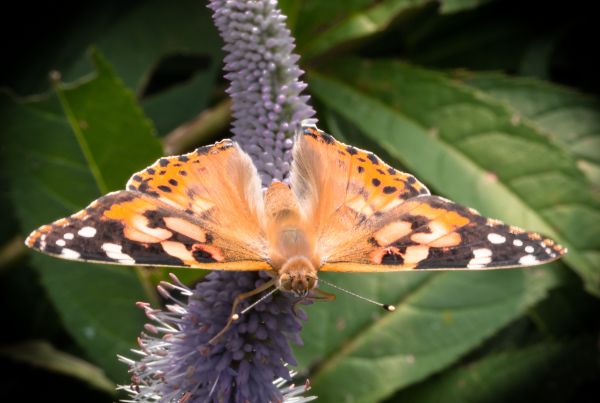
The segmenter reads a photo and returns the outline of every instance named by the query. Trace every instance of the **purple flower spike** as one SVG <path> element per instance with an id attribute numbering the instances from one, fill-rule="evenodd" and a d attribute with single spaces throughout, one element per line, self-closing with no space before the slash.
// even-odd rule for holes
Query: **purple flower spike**
<path id="1" fill-rule="evenodd" d="M 293 136 L 300 127 L 301 121 L 312 117 L 315 113 L 312 107 L 307 104 L 308 96 L 299 95 L 306 85 L 298 79 L 304 73 L 297 65 L 300 56 L 291 53 L 294 49 L 294 40 L 285 24 L 286 17 L 281 13 L 275 0 L 212 0 L 209 6 L 214 12 L 213 18 L 225 43 L 226 56 L 225 61 L 226 78 L 231 81 L 228 91 L 232 99 L 233 126 L 232 131 L 235 135 L 235 139 L 252 157 L 265 187 L 273 180 L 286 180 L 288 175 Z"/>
<path id="2" fill-rule="evenodd" d="M 133 374 L 132 385 L 121 387 L 131 395 L 129 402 L 184 402 L 188 403 L 205 402 L 308 402 L 315 398 L 298 396 L 308 388 L 285 386 L 284 381 L 289 381 L 291 377 L 285 363 L 296 364 L 287 340 L 288 336 L 301 343 L 297 333 L 301 328 L 300 319 L 293 315 L 288 297 L 282 294 L 274 294 L 243 316 L 214 347 L 207 342 L 225 325 L 231 309 L 232 300 L 236 295 L 253 289 L 269 279 L 264 273 L 259 276 L 229 272 L 212 272 L 192 290 L 172 275 L 173 283 L 163 282 L 160 287 L 161 294 L 171 302 L 165 310 L 153 309 L 148 303 L 140 303 L 146 314 L 154 323 L 147 325 L 139 340 L 141 349 L 133 351 L 142 357 L 137 362 L 121 356 L 121 361 L 129 365 Z M 175 292 L 187 298 L 185 302 L 174 296 Z M 240 306 L 241 310 L 250 303 L 246 302 Z M 299 316 L 304 314 L 298 309 Z"/>
<path id="3" fill-rule="evenodd" d="M 164 283 L 159 286 L 160 295 L 172 302 L 165 310 L 153 309 L 146 303 L 139 304 L 154 323 L 147 325 L 139 340 L 141 349 L 134 351 L 142 357 L 137 361 L 120 357 L 130 368 L 133 385 L 121 387 L 131 395 L 131 402 L 225 403 L 232 402 L 309 402 L 317 397 L 302 397 L 308 386 L 285 386 L 294 374 L 288 371 L 287 366 L 297 364 L 288 342 L 300 343 L 301 319 L 305 319 L 303 310 L 296 310 L 300 318 L 291 313 L 295 298 L 279 292 L 269 297 L 240 317 L 214 346 L 207 342 L 225 326 L 229 317 L 233 301 L 237 295 L 254 289 L 269 279 L 266 273 L 214 271 L 193 289 L 188 288 L 173 276 L 173 283 Z M 307 85 L 298 79 L 303 72 L 297 66 L 299 56 L 292 54 L 294 41 L 284 23 L 285 19 L 274 0 L 212 0 L 209 6 L 214 12 L 214 20 L 225 42 L 225 76 L 232 82 L 228 91 L 233 101 L 233 131 L 235 139 L 252 158 L 266 188 L 274 180 L 286 180 L 289 175 L 293 135 L 299 130 L 302 121 L 312 117 L 315 112 L 307 103 L 308 96 L 300 94 Z M 260 296 L 256 296 L 240 305 L 239 312 Z M 174 290 L 179 292 L 187 301 L 172 296 Z"/>

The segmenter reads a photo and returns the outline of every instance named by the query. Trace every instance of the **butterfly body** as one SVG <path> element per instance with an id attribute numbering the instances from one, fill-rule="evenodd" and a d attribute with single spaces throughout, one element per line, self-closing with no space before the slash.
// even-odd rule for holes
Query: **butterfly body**
<path id="1" fill-rule="evenodd" d="M 316 287 L 318 271 L 381 272 L 412 270 L 473 270 L 531 266 L 555 260 L 567 251 L 552 240 L 480 215 L 475 210 L 431 194 L 427 188 L 413 176 L 392 168 L 372 153 L 341 143 L 314 127 L 306 126 L 295 138 L 290 185 L 276 181 L 263 191 L 257 171 L 249 156 L 228 139 L 181 156 L 161 158 L 153 165 L 133 175 L 123 191 L 111 193 L 93 202 L 84 210 L 33 231 L 25 242 L 29 247 L 66 259 L 129 265 L 172 266 L 219 270 L 268 270 L 278 288 L 303 296 Z"/>
<path id="2" fill-rule="evenodd" d="M 269 244 L 269 263 L 276 278 L 276 286 L 282 290 L 292 292 L 299 296 L 304 296 L 316 286 L 317 269 L 320 265 L 319 258 L 315 254 L 315 246 L 314 231 L 310 231 L 312 226 L 308 223 L 294 194 L 289 186 L 281 182 L 273 182 L 266 191 L 264 199 L 267 228 L 267 237 Z"/>

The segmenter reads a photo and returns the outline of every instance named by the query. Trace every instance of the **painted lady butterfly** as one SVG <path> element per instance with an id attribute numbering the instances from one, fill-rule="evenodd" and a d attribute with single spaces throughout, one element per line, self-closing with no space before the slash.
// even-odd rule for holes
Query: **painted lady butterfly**
<path id="1" fill-rule="evenodd" d="M 560 258 L 567 251 L 549 239 L 480 215 L 474 210 L 437 196 L 432 196 L 426 187 L 412 175 L 395 170 L 373 154 L 339 142 L 329 135 L 311 126 L 305 126 L 295 140 L 290 186 L 276 181 L 263 193 L 257 171 L 249 156 L 230 140 L 225 140 L 184 155 L 162 158 L 146 169 L 133 175 L 124 190 L 111 193 L 94 201 L 82 211 L 35 230 L 26 240 L 27 246 L 51 255 L 67 259 L 128 265 L 173 266 L 220 270 L 268 270 L 274 275 L 270 285 L 303 297 L 317 286 L 318 271 L 379 272 L 407 270 L 494 269 L 537 265 Z"/>

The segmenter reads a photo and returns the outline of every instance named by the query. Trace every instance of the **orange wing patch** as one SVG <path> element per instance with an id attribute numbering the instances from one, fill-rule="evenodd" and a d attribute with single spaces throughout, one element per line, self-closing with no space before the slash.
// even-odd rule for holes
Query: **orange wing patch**
<path id="1" fill-rule="evenodd" d="M 205 146 L 185 155 L 161 158 L 149 167 L 133 175 L 126 185 L 127 190 L 138 191 L 159 199 L 163 202 L 177 208 L 185 210 L 189 213 L 199 215 L 215 206 L 215 193 L 231 198 L 238 199 L 244 196 L 223 190 L 223 182 L 229 179 L 227 175 L 229 169 L 234 171 L 242 166 L 247 168 L 253 164 L 245 159 L 246 155 L 230 140 L 224 140 L 209 146 Z M 250 178 L 252 173 L 251 169 L 245 177 Z M 233 200 L 239 202 L 244 200 Z M 230 193 L 225 195 L 221 193 Z"/>
<path id="2" fill-rule="evenodd" d="M 399 171 L 388 165 L 373 153 L 353 147 L 337 141 L 330 135 L 311 127 L 305 127 L 302 136 L 296 140 L 302 142 L 301 147 L 311 148 L 313 152 L 318 154 L 329 170 L 326 175 L 333 176 L 339 175 L 348 183 L 345 192 L 345 205 L 364 215 L 369 216 L 377 212 L 388 211 L 398 206 L 405 200 L 421 195 L 429 194 L 428 189 L 412 175 Z"/>
<path id="3" fill-rule="evenodd" d="M 172 237 L 173 233 L 165 228 L 155 226 L 151 227 L 149 218 L 158 208 L 157 203 L 149 198 L 140 197 L 125 201 L 106 206 L 108 207 L 102 214 L 101 219 L 114 220 L 120 222 L 123 226 L 124 236 L 128 239 L 136 242 L 145 243 L 154 243 L 164 241 Z"/>

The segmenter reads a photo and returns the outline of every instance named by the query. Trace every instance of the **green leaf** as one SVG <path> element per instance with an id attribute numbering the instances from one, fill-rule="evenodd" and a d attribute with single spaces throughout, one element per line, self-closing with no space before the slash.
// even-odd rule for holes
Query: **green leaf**
<path id="1" fill-rule="evenodd" d="M 475 70 L 496 70 L 515 71 L 522 66 L 532 44 L 538 39 L 539 29 L 532 28 L 530 14 L 520 13 L 521 7 L 504 2 L 496 2 L 467 12 L 444 14 L 417 19 L 403 28 L 403 36 L 398 39 L 402 46 L 393 53 L 399 53 L 412 62 L 427 66 L 441 68 L 467 68 Z"/>
<path id="2" fill-rule="evenodd" d="M 0 354 L 22 362 L 54 372 L 79 379 L 96 388 L 111 394 L 115 394 L 115 386 L 105 375 L 102 370 L 87 362 L 79 358 L 64 352 L 57 350 L 51 345 L 44 341 L 28 341 L 19 344 L 4 347 L 0 347 Z"/>
<path id="3" fill-rule="evenodd" d="M 212 21 L 211 12 L 203 3 L 193 0 L 178 1 L 176 6 L 168 2 L 155 0 L 142 2 L 94 43 L 115 66 L 115 70 L 129 88 L 133 89 L 139 98 L 146 114 L 153 120 L 159 134 L 164 135 L 195 116 L 207 107 L 213 92 L 212 88 L 218 80 L 222 61 L 221 41 Z M 153 76 L 161 67 L 160 61 L 171 56 L 187 57 L 182 66 L 193 69 L 186 73 L 179 73 L 174 84 L 148 96 L 144 95 Z M 192 59 L 205 59 L 201 66 L 194 66 Z M 180 76 L 190 74 L 187 78 Z"/>
<path id="4" fill-rule="evenodd" d="M 403 163 L 420 178 L 454 200 L 478 208 L 486 215 L 548 235 L 568 247 L 569 251 L 564 260 L 582 276 L 589 291 L 600 295 L 600 266 L 597 260 L 600 247 L 600 217 L 599 204 L 572 158 L 529 123 L 515 118 L 514 113 L 502 103 L 449 79 L 443 74 L 392 61 L 377 62 L 348 60 L 336 63 L 336 69 L 328 75 L 312 73 L 310 83 L 313 91 L 323 102 L 360 128 L 366 135 Z"/>
<path id="5" fill-rule="evenodd" d="M 495 73 L 478 73 L 460 72 L 457 78 L 463 78 L 464 82 L 493 97 L 504 102 L 520 116 L 530 119 L 530 123 L 537 126 L 577 159 L 578 166 L 596 186 L 600 186 L 600 102 L 591 97 L 571 89 L 531 78 L 513 77 Z"/>
<path id="6" fill-rule="evenodd" d="M 27 250 L 20 235 L 16 240 L 18 244 L 12 244 L 19 247 L 20 259 L 12 261 L 12 264 L 0 268 L 0 306 L 15 306 L 15 301 L 19 301 L 15 308 L 6 310 L 3 316 L 3 322 L 6 329 L 10 328 L 11 332 L 4 332 L 0 337 L 0 344 L 12 344 L 27 339 L 46 339 L 51 341 L 64 340 L 67 335 L 61 325 L 59 317 L 40 280 L 38 273 L 27 260 Z M 16 225 L 15 230 L 20 230 Z"/>
<path id="7" fill-rule="evenodd" d="M 113 73 L 111 68 L 97 53 L 93 58 L 98 70 L 94 76 L 72 85 L 57 84 L 55 93 L 46 99 L 37 97 L 24 102 L 18 102 L 6 97 L 1 98 L 4 144 L 2 161 L 10 186 L 10 194 L 25 233 L 41 225 L 70 214 L 84 207 L 107 190 L 123 187 L 128 176 L 159 157 L 160 149 L 151 127 L 136 104 L 132 95 Z M 125 382 L 127 369 L 115 359 L 117 354 L 127 354 L 144 323 L 144 316 L 135 306 L 136 301 L 148 299 L 135 272 L 125 268 L 115 268 L 61 260 L 32 252 L 34 265 L 39 272 L 43 283 L 66 328 L 91 359 L 102 367 L 110 378 L 119 382 Z"/>
<path id="8" fill-rule="evenodd" d="M 302 55 L 307 59 L 318 55 L 324 53 L 334 47 L 346 42 L 366 37 L 385 30 L 391 23 L 403 13 L 407 11 L 424 5 L 432 1 L 430 0 L 386 0 L 375 3 L 369 3 L 365 4 L 359 9 L 336 16 L 335 22 L 330 26 L 323 30 L 321 30 L 300 48 Z"/>
<path id="9" fill-rule="evenodd" d="M 142 102 L 145 112 L 154 121 L 159 134 L 165 134 L 196 115 L 207 106 L 213 92 L 212 88 L 219 77 L 222 58 L 221 41 L 212 21 L 209 10 L 203 3 L 192 0 L 180 0 L 176 6 L 159 0 L 152 0 L 128 4 L 114 5 L 101 3 L 88 5 L 86 13 L 79 16 L 80 21 L 72 21 L 68 29 L 69 33 L 61 42 L 42 45 L 54 50 L 46 57 L 37 57 L 35 66 L 27 66 L 25 83 L 17 86 L 29 88 L 28 83 L 45 76 L 50 69 L 58 70 L 65 81 L 72 82 L 94 71 L 94 66 L 90 63 L 86 50 L 91 46 L 97 47 L 113 66 L 117 74 Z M 160 75 L 163 61 L 173 57 L 183 59 L 176 67 L 183 69 L 165 77 Z M 156 87 L 155 80 L 161 89 L 154 89 L 146 100 L 147 89 Z M 194 63 L 199 58 L 201 63 Z"/>
<path id="10" fill-rule="evenodd" d="M 383 302 L 396 304 L 397 309 L 394 313 L 375 312 L 372 305 L 360 303 L 354 298 L 338 292 L 337 300 L 330 304 L 316 304 L 307 308 L 310 318 L 303 331 L 304 348 L 297 351 L 301 359 L 301 366 L 307 365 L 316 352 L 322 358 L 311 378 L 314 393 L 324 402 L 348 401 L 357 402 L 376 402 L 397 390 L 419 381 L 451 364 L 523 313 L 525 309 L 543 298 L 556 281 L 553 271 L 548 269 L 460 273 L 455 272 L 435 273 L 392 273 L 373 275 L 324 273 L 322 277 L 336 284 Z"/>
<path id="11" fill-rule="evenodd" d="M 282 14 L 286 16 L 286 25 L 291 31 L 295 31 L 296 23 L 297 18 L 301 8 L 304 5 L 305 1 L 289 0 L 279 0 L 278 5 L 282 12 Z"/>
<path id="12" fill-rule="evenodd" d="M 370 0 L 349 0 L 344 2 L 340 2 L 315 0 L 304 0 L 293 6 L 295 23 L 291 26 L 294 30 L 294 35 L 298 44 L 299 48 L 301 48 L 320 32 L 325 31 L 333 23 L 338 20 L 346 18 L 350 15 L 368 6 L 373 2 Z M 287 0 L 284 3 L 286 11 L 292 9 L 291 5 L 287 4 Z"/>
<path id="13" fill-rule="evenodd" d="M 55 89 L 64 111 L 101 193 L 124 188 L 127 179 L 135 172 L 147 166 L 151 158 L 161 156 L 161 145 L 154 135 L 153 127 L 136 103 L 131 93 L 114 73 L 107 61 L 96 51 L 92 51 L 92 59 L 97 72 L 94 79 L 88 81 L 84 84 L 68 85 L 57 85 Z"/>
<path id="14" fill-rule="evenodd" d="M 551 75 L 551 70 L 554 53 L 555 52 L 560 35 L 559 33 L 554 32 L 550 34 L 541 35 L 530 42 L 523 55 L 518 71 L 518 75 L 536 77 L 539 79 L 549 80 Z"/>
<path id="15" fill-rule="evenodd" d="M 440 12 L 443 14 L 447 14 L 464 11 L 474 8 L 489 2 L 493 0 L 445 0 L 441 2 Z"/>
<path id="16" fill-rule="evenodd" d="M 194 75 L 190 80 L 143 99 L 142 105 L 146 114 L 152 118 L 159 134 L 165 134 L 197 115 L 207 106 L 212 90 L 211 88 L 214 83 L 216 69 L 212 68 L 200 72 Z M 216 62 L 212 65 L 217 66 Z"/>
<path id="17" fill-rule="evenodd" d="M 596 298 L 585 291 L 577 277 L 573 276 L 568 280 L 562 282 L 560 287 L 552 291 L 549 297 L 528 312 L 531 319 L 544 335 L 548 339 L 558 340 L 572 338 L 582 334 L 593 332 L 600 327 L 600 318 L 597 314 L 600 310 L 600 299 Z"/>
<path id="18" fill-rule="evenodd" d="M 394 401 L 405 401 L 413 403 L 442 401 L 448 403 L 489 403 L 502 401 L 521 402 L 539 401 L 550 402 L 563 402 L 571 400 L 574 389 L 583 382 L 592 380 L 598 376 L 598 368 L 593 354 L 588 353 L 595 350 L 591 337 L 571 342 L 541 342 L 527 347 L 489 355 L 475 362 L 453 368 L 428 381 L 410 388 L 397 394 Z"/>
<path id="19" fill-rule="evenodd" d="M 152 0 L 139 3 L 123 14 L 90 44 L 98 48 L 113 65 L 116 72 L 126 85 L 138 94 L 142 92 L 159 60 L 168 55 L 205 55 L 211 58 L 213 74 L 218 73 L 221 54 L 219 37 L 212 23 L 209 10 L 202 4 L 193 0 L 183 0 L 178 2 L 176 8 L 171 4 L 158 0 Z M 86 55 L 82 54 L 75 63 L 60 68 L 66 81 L 72 81 L 90 72 L 94 66 L 90 64 Z"/>

